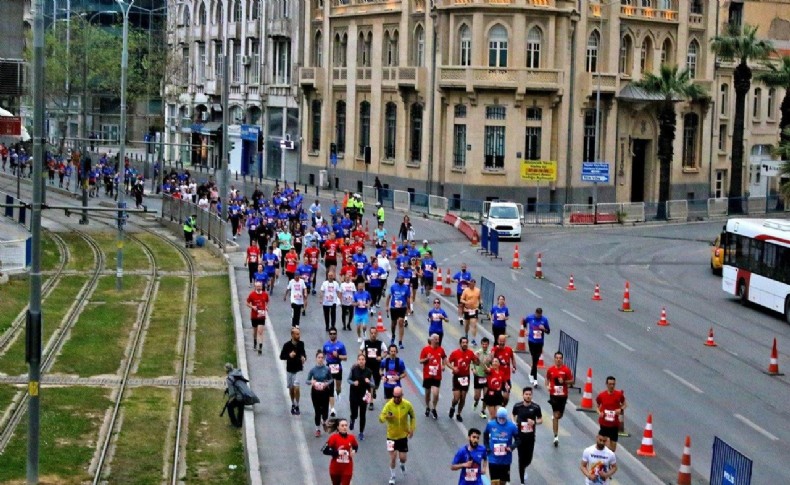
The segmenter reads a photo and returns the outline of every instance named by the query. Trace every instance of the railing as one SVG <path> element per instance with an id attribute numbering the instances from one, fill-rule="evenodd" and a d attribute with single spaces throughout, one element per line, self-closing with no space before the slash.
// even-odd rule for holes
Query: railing
<path id="1" fill-rule="evenodd" d="M 162 200 L 162 219 L 168 219 L 172 222 L 181 225 L 185 222 L 186 218 L 192 215 L 196 215 L 197 230 L 221 248 L 226 247 L 227 231 L 227 221 L 223 221 L 220 216 L 215 213 L 202 209 L 193 203 L 182 199 L 177 199 L 167 195 L 163 195 Z"/>
<path id="2" fill-rule="evenodd" d="M 440 68 L 439 79 L 440 85 L 448 87 L 457 87 L 478 88 L 482 87 L 499 88 L 503 87 L 520 89 L 546 89 L 559 90 L 563 79 L 563 72 L 560 70 L 517 68 L 475 67 L 444 66 Z"/>
<path id="3" fill-rule="evenodd" d="M 336 81 L 346 81 L 347 79 L 347 68 L 343 67 L 334 67 L 333 69 L 332 67 L 333 76 L 333 80 Z"/>
<path id="4" fill-rule="evenodd" d="M 703 25 L 703 16 L 704 15 L 691 13 L 690 15 L 689 13 L 689 23 L 691 26 L 698 27 L 702 27 Z"/>

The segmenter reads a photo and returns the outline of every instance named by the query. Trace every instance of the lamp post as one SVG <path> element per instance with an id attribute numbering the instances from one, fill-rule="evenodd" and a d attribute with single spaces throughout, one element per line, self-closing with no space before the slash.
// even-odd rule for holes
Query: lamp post
<path id="1" fill-rule="evenodd" d="M 133 5 L 135 0 L 129 0 L 128 5 L 122 0 L 116 0 L 123 14 L 123 38 L 121 62 L 120 125 L 119 170 L 118 197 L 117 201 L 118 215 L 117 254 L 116 277 L 116 288 L 119 292 L 123 286 L 123 257 L 124 231 L 125 185 L 125 153 L 127 114 L 126 98 L 128 62 L 128 36 L 129 12 Z"/>
<path id="2" fill-rule="evenodd" d="M 598 12 L 599 34 L 599 39 L 596 56 L 596 73 L 597 85 L 595 115 L 595 137 L 596 142 L 595 151 L 595 162 L 600 164 L 601 150 L 601 65 L 600 60 L 602 57 L 603 29 L 603 7 L 610 7 L 615 2 L 600 2 L 600 8 Z M 597 201 L 598 183 L 596 180 L 593 184 L 593 205 L 595 214 L 597 214 Z"/>

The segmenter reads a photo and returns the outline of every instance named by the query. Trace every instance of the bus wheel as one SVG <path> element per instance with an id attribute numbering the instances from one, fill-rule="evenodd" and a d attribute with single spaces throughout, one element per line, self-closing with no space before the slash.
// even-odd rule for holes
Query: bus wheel
<path id="1" fill-rule="evenodd" d="M 786 296 L 785 307 L 785 318 L 787 323 L 790 324 L 790 296 L 788 296 L 787 298 Z"/>
<path id="2" fill-rule="evenodd" d="M 739 297 L 742 304 L 744 305 L 748 304 L 748 298 L 746 285 L 744 280 L 740 280 L 738 286 L 738 297 Z"/>

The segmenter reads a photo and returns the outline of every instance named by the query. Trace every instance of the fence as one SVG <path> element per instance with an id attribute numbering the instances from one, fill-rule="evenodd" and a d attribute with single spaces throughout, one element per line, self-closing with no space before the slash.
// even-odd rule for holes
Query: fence
<path id="1" fill-rule="evenodd" d="M 481 295 L 481 302 L 482 310 L 481 317 L 490 320 L 489 310 L 494 306 L 495 290 L 495 283 L 485 277 L 481 277 L 480 283 Z"/>
<path id="2" fill-rule="evenodd" d="M 395 190 L 393 193 L 393 209 L 406 212 L 410 211 L 411 204 L 410 193 L 406 191 Z"/>
<path id="3" fill-rule="evenodd" d="M 177 199 L 165 195 L 162 199 L 162 219 L 166 218 L 179 224 L 183 224 L 187 217 L 191 215 L 196 215 L 197 230 L 223 249 L 226 245 L 227 235 L 227 222 L 222 220 L 218 215 L 202 209 L 195 204 L 181 199 Z"/>
<path id="4" fill-rule="evenodd" d="M 576 382 L 580 382 L 579 376 L 577 374 L 578 345 L 578 341 L 563 331 L 561 331 L 559 340 L 558 351 L 563 354 L 564 364 L 571 370 Z M 568 386 L 581 392 L 581 386 Z M 548 382 L 546 386 L 550 385 Z"/>
<path id="5" fill-rule="evenodd" d="M 739 485 L 749 485 L 751 481 L 752 467 L 752 460 L 747 457 L 716 436 L 713 445 L 713 455 L 711 465 L 711 470 L 709 483 L 714 484 Z"/>
<path id="6" fill-rule="evenodd" d="M 688 201 L 684 200 L 671 200 L 666 202 L 666 211 L 668 220 L 679 220 L 684 221 L 688 220 L 689 213 L 688 206 Z"/>
<path id="7" fill-rule="evenodd" d="M 447 214 L 448 210 L 448 199 L 445 197 L 430 195 L 428 203 L 428 213 L 432 215 L 443 216 Z"/>

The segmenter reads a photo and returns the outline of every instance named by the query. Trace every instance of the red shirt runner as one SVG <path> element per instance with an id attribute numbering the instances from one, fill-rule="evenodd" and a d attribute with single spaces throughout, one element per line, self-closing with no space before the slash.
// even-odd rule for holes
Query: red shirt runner
<path id="1" fill-rule="evenodd" d="M 508 346 L 500 347 L 498 345 L 493 348 L 492 352 L 494 357 L 500 360 L 500 371 L 505 381 L 511 381 L 511 368 L 515 357 L 512 348 Z"/>
<path id="2" fill-rule="evenodd" d="M 257 265 L 260 259 L 261 253 L 259 247 L 255 246 L 249 246 L 246 251 L 246 256 L 248 264 L 253 264 Z"/>
<path id="3" fill-rule="evenodd" d="M 488 393 L 493 395 L 496 391 L 501 391 L 505 383 L 505 379 L 503 379 L 502 372 L 501 368 L 497 370 L 489 369 L 487 372 L 487 385 Z"/>
<path id="4" fill-rule="evenodd" d="M 459 348 L 453 351 L 448 358 L 448 362 L 452 364 L 456 370 L 453 375 L 464 377 L 462 376 L 469 376 L 470 372 L 470 363 L 476 360 L 476 356 L 472 350 L 468 349 L 464 351 Z"/>
<path id="5" fill-rule="evenodd" d="M 327 439 L 327 445 L 337 450 L 338 455 L 331 458 L 329 469 L 330 475 L 343 476 L 351 476 L 353 473 L 353 458 L 351 451 L 358 448 L 358 443 L 355 437 L 349 433 L 344 436 L 339 433 L 334 433 Z"/>
<path id="6" fill-rule="evenodd" d="M 261 319 L 265 318 L 265 313 L 267 309 L 269 300 L 269 295 L 265 290 L 260 293 L 252 291 L 247 298 L 247 302 L 255 307 L 251 311 L 250 319 Z"/>
<path id="7" fill-rule="evenodd" d="M 337 258 L 337 252 L 340 245 L 339 241 L 335 239 L 328 240 L 324 243 L 325 253 L 325 260 L 329 262 L 335 262 L 336 264 Z"/>
<path id="8" fill-rule="evenodd" d="M 563 365 L 558 368 L 556 365 L 549 368 L 546 373 L 546 385 L 549 389 L 549 394 L 553 396 L 568 396 L 568 382 L 573 381 L 573 375 L 571 370 L 567 366 Z M 562 379 L 563 383 L 559 383 L 558 379 Z"/>
<path id="9" fill-rule="evenodd" d="M 305 249 L 304 253 L 308 258 L 309 264 L 315 268 L 318 264 L 320 255 L 320 250 L 316 247 L 310 247 Z"/>
<path id="10" fill-rule="evenodd" d="M 441 346 L 435 348 L 429 345 L 422 349 L 419 360 L 421 360 L 428 358 L 427 362 L 423 364 L 423 379 L 432 379 L 441 380 L 442 374 L 442 360 L 446 358 L 447 356 L 444 350 Z"/>
<path id="11" fill-rule="evenodd" d="M 289 251 L 284 258 L 286 265 L 285 270 L 289 273 L 293 273 L 296 271 L 298 263 L 298 254 L 294 251 Z"/>
<path id="12" fill-rule="evenodd" d="M 597 396 L 596 400 L 599 410 L 603 412 L 599 417 L 599 424 L 603 427 L 619 427 L 619 410 L 625 401 L 624 392 L 621 390 L 616 390 L 610 394 L 606 389 Z"/>

